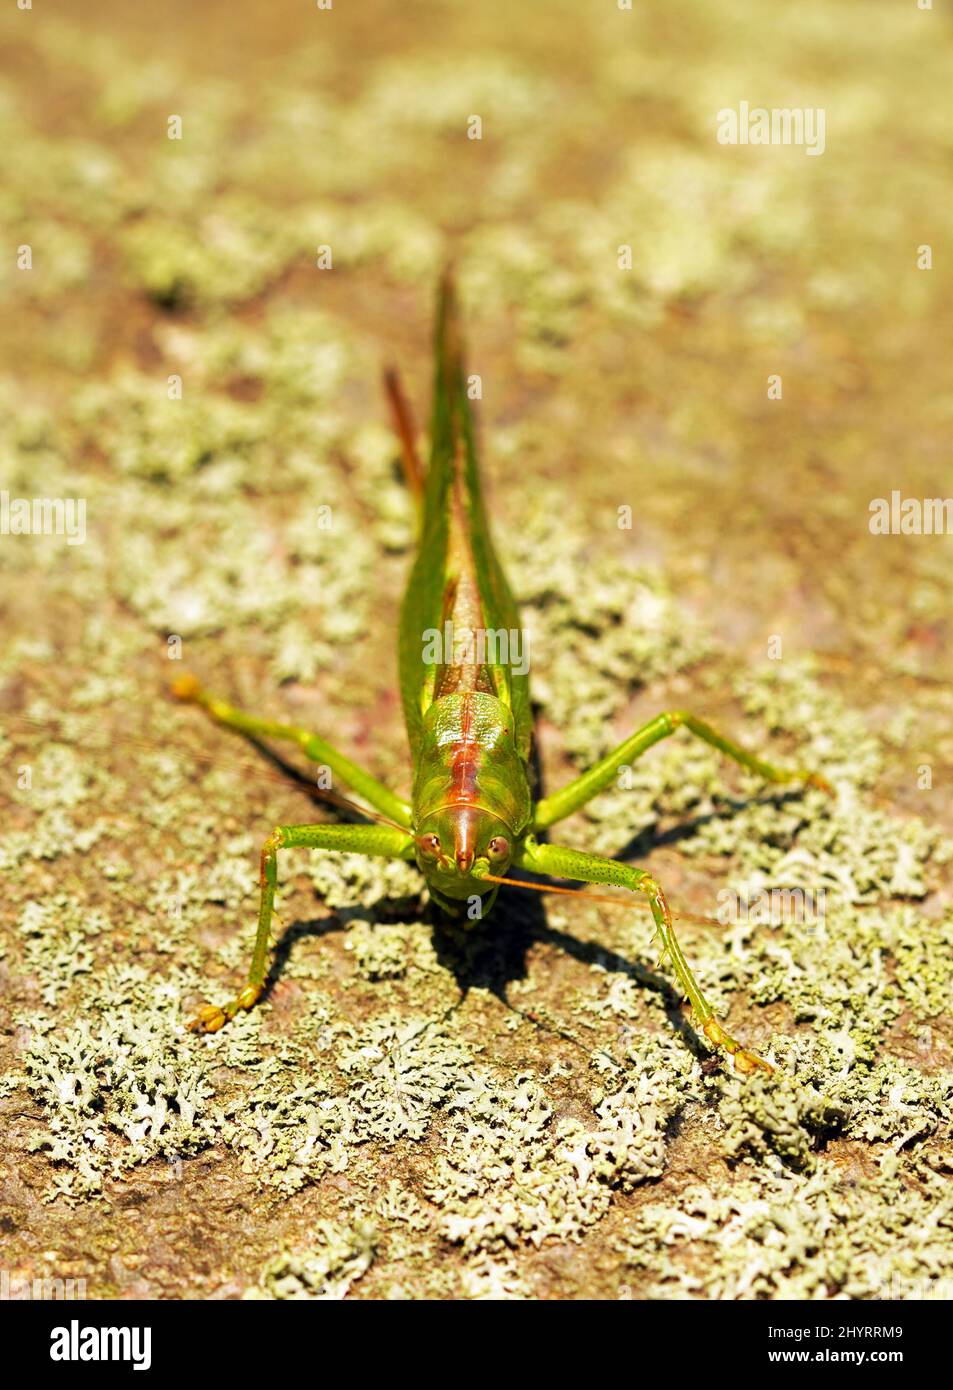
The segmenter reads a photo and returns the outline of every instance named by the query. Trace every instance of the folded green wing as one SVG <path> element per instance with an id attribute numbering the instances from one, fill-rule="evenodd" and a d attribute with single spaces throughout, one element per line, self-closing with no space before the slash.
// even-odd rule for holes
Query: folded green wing
<path id="1" fill-rule="evenodd" d="M 449 273 L 443 277 L 439 292 L 435 337 L 435 378 L 431 433 L 431 454 L 424 494 L 419 548 L 403 602 L 400 629 L 400 674 L 402 698 L 412 753 L 416 758 L 420 743 L 422 716 L 430 702 L 436 668 L 424 662 L 424 632 L 441 627 L 448 587 L 455 582 L 455 560 L 451 552 L 451 502 L 458 475 L 462 484 L 464 535 L 479 589 L 485 628 L 509 632 L 520 632 L 518 610 L 491 539 L 482 496 L 472 412 L 469 402 L 453 283 Z M 491 667 L 498 695 L 513 709 L 518 749 L 524 759 L 528 758 L 531 733 L 528 676 L 514 672 L 511 665 Z"/>

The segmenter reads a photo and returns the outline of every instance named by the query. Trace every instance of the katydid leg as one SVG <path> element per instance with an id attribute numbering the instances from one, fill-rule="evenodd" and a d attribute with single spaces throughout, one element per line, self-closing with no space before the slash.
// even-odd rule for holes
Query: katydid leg
<path id="1" fill-rule="evenodd" d="M 329 825 L 278 826 L 262 846 L 260 876 L 261 894 L 258 926 L 251 964 L 246 984 L 237 996 L 222 1006 L 208 1005 L 187 1025 L 192 1032 L 215 1032 L 240 1011 L 250 1009 L 262 994 L 266 980 L 277 877 L 277 854 L 279 849 L 305 847 L 347 852 L 394 859 L 413 858 L 414 838 L 406 831 L 386 825 Z"/>
<path id="2" fill-rule="evenodd" d="M 801 781 L 830 791 L 829 785 L 819 774 L 808 771 L 782 769 L 760 758 L 720 733 L 705 721 L 685 711 L 671 711 L 660 714 L 640 728 L 591 768 L 550 796 L 539 801 L 535 808 L 534 829 L 545 828 L 567 817 L 608 787 L 614 780 L 620 768 L 633 762 L 649 748 L 682 727 L 769 782 L 780 783 Z"/>
<path id="3" fill-rule="evenodd" d="M 757 1070 L 772 1072 L 771 1066 L 753 1052 L 745 1048 L 722 1027 L 704 996 L 684 955 L 674 929 L 670 910 L 661 887 L 651 874 L 618 861 L 564 847 L 540 843 L 532 836 L 527 836 L 514 858 L 514 864 L 535 872 L 592 883 L 604 883 L 643 893 L 648 899 L 664 954 L 670 958 L 674 972 L 708 1040 L 733 1056 L 736 1070 L 749 1075 Z"/>
<path id="4" fill-rule="evenodd" d="M 268 738 L 295 742 L 309 759 L 328 767 L 373 807 L 401 826 L 411 826 L 411 808 L 409 804 L 337 750 L 318 735 L 298 727 L 251 716 L 231 705 L 210 695 L 200 687 L 193 677 L 185 675 L 172 684 L 172 693 L 177 699 L 200 705 L 216 722 L 253 738 Z"/>

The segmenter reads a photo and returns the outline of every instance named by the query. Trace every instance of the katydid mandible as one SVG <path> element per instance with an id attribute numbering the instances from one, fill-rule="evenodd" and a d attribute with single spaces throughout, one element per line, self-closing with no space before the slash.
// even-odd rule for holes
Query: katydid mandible
<path id="1" fill-rule="evenodd" d="M 397 795 L 319 736 L 300 728 L 250 716 L 207 693 L 188 675 L 172 687 L 178 698 L 199 704 L 219 723 L 249 736 L 292 741 L 311 759 L 326 766 L 384 819 L 372 824 L 281 825 L 272 831 L 261 850 L 261 896 L 257 936 L 246 986 L 228 1003 L 204 1007 L 188 1026 L 194 1031 L 213 1032 L 261 998 L 267 976 L 279 852 L 299 846 L 417 862 L 435 903 L 447 914 L 467 919 L 467 905 L 477 901 L 485 918 L 510 867 L 592 884 L 612 885 L 646 896 L 658 938 L 708 1042 L 732 1055 L 738 1072 L 772 1071 L 769 1064 L 730 1035 L 716 1018 L 682 952 L 662 887 L 651 874 L 621 861 L 546 842 L 540 836 L 610 786 L 621 768 L 682 727 L 766 780 L 777 784 L 797 780 L 827 788 L 818 774 L 782 770 L 747 751 L 689 712 L 661 712 L 588 770 L 555 793 L 533 801 L 529 773 L 532 726 L 528 677 L 523 664 L 501 659 L 498 645 L 484 641 L 486 633 L 519 632 L 517 607 L 493 545 L 484 506 L 453 284 L 448 272 L 439 288 L 435 334 L 435 377 L 427 476 L 416 459 L 412 425 L 395 375 L 387 383 L 408 479 L 419 501 L 419 542 L 400 617 L 399 660 L 402 701 L 413 764 L 412 799 Z M 452 650 L 428 651 L 424 634 L 447 632 L 455 635 Z"/>

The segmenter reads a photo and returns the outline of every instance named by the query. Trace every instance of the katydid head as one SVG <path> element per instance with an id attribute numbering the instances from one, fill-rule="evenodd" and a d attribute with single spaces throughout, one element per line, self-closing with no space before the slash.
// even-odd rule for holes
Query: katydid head
<path id="1" fill-rule="evenodd" d="M 443 898 L 461 900 L 480 895 L 485 885 L 485 873 L 505 874 L 511 861 L 515 837 L 512 831 L 498 816 L 478 805 L 460 804 L 443 807 L 425 817 L 415 835 L 417 862 L 438 902 Z"/>

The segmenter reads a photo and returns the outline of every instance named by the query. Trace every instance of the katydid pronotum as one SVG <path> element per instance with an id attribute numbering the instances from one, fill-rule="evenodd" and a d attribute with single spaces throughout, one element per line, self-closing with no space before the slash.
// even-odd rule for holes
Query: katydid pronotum
<path id="1" fill-rule="evenodd" d="M 418 461 L 410 415 L 395 375 L 388 374 L 387 385 L 409 485 L 417 495 L 420 526 L 418 550 L 402 606 L 399 641 L 401 693 L 414 770 L 410 802 L 397 795 L 314 732 L 250 716 L 204 692 L 192 677 L 182 677 L 172 689 L 180 699 L 199 704 L 219 723 L 252 737 L 290 741 L 348 786 L 380 816 L 373 824 L 282 825 L 272 830 L 261 851 L 261 896 L 257 936 L 247 982 L 233 1000 L 203 1008 L 188 1027 L 213 1033 L 262 996 L 268 967 L 279 851 L 302 847 L 416 861 L 437 906 L 450 915 L 484 918 L 513 866 L 540 874 L 631 890 L 647 898 L 662 947 L 708 1041 L 730 1053 L 739 1072 L 771 1071 L 770 1065 L 731 1036 L 713 1014 L 681 949 L 662 887 L 650 873 L 621 861 L 546 842 L 540 835 L 613 784 L 619 770 L 682 727 L 766 780 L 781 783 L 797 780 L 827 788 L 823 778 L 813 773 L 782 770 L 747 751 L 695 716 L 679 710 L 658 715 L 558 792 L 533 801 L 529 776 L 532 727 L 528 678 L 523 664 L 501 659 L 499 645 L 485 640 L 487 634 L 519 632 L 518 611 L 491 540 L 481 490 L 474 432 L 452 281 L 448 273 L 440 285 L 435 330 L 435 381 L 427 475 Z M 435 651 L 426 634 L 453 632 L 452 650 Z"/>

